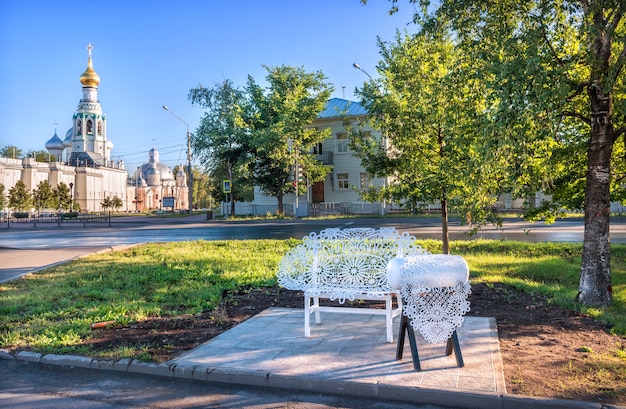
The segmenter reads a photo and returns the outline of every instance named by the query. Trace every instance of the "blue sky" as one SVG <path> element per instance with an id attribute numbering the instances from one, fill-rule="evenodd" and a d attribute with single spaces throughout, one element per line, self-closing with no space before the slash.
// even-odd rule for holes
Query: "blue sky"
<path id="1" fill-rule="evenodd" d="M 367 80 L 366 75 L 352 66 L 355 61 L 372 76 L 376 76 L 376 65 L 380 58 L 376 41 L 377 36 L 386 41 L 393 40 L 396 30 L 416 30 L 411 23 L 412 6 L 407 3 L 392 17 L 387 12 L 391 3 L 384 0 L 371 0 L 365 7 L 357 0 L 267 0 L 125 1 L 81 2 L 38 0 L 29 1 L 0 0 L 0 147 L 15 145 L 25 150 L 42 150 L 55 131 L 63 139 L 82 95 L 79 78 L 87 66 L 87 44 L 92 43 L 93 68 L 101 79 L 98 96 L 107 120 L 107 136 L 114 144 L 112 155 L 114 159 L 123 158 L 130 173 L 148 159 L 148 150 L 155 146 L 160 153 L 161 161 L 171 166 L 186 161 L 186 126 L 161 107 L 165 104 L 195 130 L 204 112 L 188 101 L 189 90 L 200 85 L 210 87 L 226 78 L 243 88 L 249 75 L 263 85 L 266 73 L 264 66 L 292 65 L 312 71 L 321 70 L 335 87 L 332 97 L 354 99 L 353 90 Z"/>

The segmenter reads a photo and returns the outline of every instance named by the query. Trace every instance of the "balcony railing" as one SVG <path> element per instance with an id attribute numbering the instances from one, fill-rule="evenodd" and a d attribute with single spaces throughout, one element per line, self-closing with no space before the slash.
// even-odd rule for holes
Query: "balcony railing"
<path id="1" fill-rule="evenodd" d="M 330 165 L 334 164 L 333 163 L 333 152 L 324 152 L 321 154 L 316 155 L 316 159 L 323 164 Z"/>

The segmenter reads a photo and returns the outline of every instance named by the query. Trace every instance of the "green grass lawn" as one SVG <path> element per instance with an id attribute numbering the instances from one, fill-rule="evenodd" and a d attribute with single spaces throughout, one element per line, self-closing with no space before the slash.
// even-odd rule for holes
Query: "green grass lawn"
<path id="1" fill-rule="evenodd" d="M 18 280 L 0 284 L 0 349 L 24 348 L 43 353 L 89 354 L 90 350 L 82 343 L 92 335 L 90 324 L 113 320 L 122 325 L 143 320 L 149 317 L 196 313 L 215 310 L 225 293 L 241 288 L 275 286 L 277 264 L 288 249 L 298 244 L 299 240 L 290 240 L 195 241 L 141 245 L 125 251 L 95 255 L 41 271 Z M 510 284 L 530 293 L 541 293 L 556 305 L 582 311 L 609 325 L 615 334 L 626 335 L 626 245 L 612 245 L 613 306 L 600 309 L 587 309 L 573 302 L 577 291 L 582 249 L 582 243 L 533 243 L 506 241 L 475 240 L 452 242 L 451 253 L 465 256 L 470 268 L 472 282 L 500 282 Z M 433 253 L 441 253 L 441 241 L 425 240 L 418 243 Z"/>

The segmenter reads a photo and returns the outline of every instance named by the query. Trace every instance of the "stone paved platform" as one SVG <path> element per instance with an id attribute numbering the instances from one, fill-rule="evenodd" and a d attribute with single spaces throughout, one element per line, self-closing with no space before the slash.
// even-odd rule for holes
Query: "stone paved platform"
<path id="1" fill-rule="evenodd" d="M 428 344 L 418 335 L 418 347 L 422 370 L 418 372 L 414 370 L 407 336 L 402 360 L 396 361 L 396 339 L 392 343 L 386 342 L 384 317 L 366 314 L 361 315 L 322 313 L 322 324 L 312 326 L 310 339 L 303 336 L 303 309 L 270 308 L 189 352 L 167 363 L 176 371 L 185 370 L 194 372 L 190 376 L 195 379 L 245 383 L 323 392 L 353 393 L 362 396 L 387 397 L 415 402 L 457 405 L 468 407 L 501 407 L 500 396 L 506 392 L 496 326 L 493 318 L 466 317 L 463 326 L 457 330 L 465 367 L 458 367 L 454 355 L 445 356 L 445 344 Z M 400 321 L 397 317 L 394 322 L 396 338 Z"/>

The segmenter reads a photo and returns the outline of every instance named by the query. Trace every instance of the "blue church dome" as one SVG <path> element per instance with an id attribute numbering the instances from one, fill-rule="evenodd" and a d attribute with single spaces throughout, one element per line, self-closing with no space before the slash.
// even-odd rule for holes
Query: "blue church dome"
<path id="1" fill-rule="evenodd" d="M 47 142 L 46 141 L 45 147 L 48 151 L 52 151 L 63 150 L 64 146 L 63 142 L 58 136 L 55 130 L 55 132 L 52 138 Z"/>

